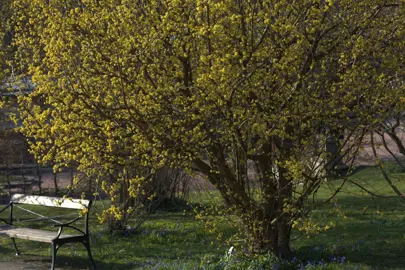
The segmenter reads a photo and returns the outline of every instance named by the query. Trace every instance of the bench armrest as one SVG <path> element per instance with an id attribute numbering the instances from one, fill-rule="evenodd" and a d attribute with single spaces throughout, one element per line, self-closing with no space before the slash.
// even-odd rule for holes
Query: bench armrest
<path id="1" fill-rule="evenodd" d="M 53 227 L 61 227 L 68 226 L 80 219 L 82 218 L 80 217 L 78 217 L 66 223 L 54 224 L 53 223 Z"/>
<path id="2" fill-rule="evenodd" d="M 59 227 L 59 230 L 56 239 L 59 238 L 62 233 L 63 229 L 66 227 L 73 229 L 83 234 L 84 235 L 86 235 L 86 233 L 79 229 L 73 226 L 70 225 L 83 217 L 78 217 L 66 223 L 57 224 L 53 224 L 53 227 Z"/>

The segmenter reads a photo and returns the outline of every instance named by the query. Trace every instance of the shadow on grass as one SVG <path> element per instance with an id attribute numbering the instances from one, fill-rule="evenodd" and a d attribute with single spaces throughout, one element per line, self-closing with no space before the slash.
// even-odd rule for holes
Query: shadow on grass
<path id="1" fill-rule="evenodd" d="M 60 270 L 85 269 L 93 269 L 90 261 L 88 258 L 80 257 L 74 257 L 62 255 L 63 256 L 57 256 L 55 267 Z M 19 262 L 20 261 L 27 264 L 34 265 L 43 269 L 49 269 L 52 261 L 50 256 L 48 257 L 44 256 L 40 256 L 32 254 L 26 254 L 18 258 Z M 116 269 L 118 270 L 131 269 L 131 266 L 127 264 L 111 263 L 106 263 L 95 260 L 95 263 L 98 270 L 105 270 Z"/>
<path id="2" fill-rule="evenodd" d="M 15 255 L 15 251 L 12 247 L 11 245 L 10 248 L 7 248 L 1 245 L 0 246 L 0 254 L 10 253 L 14 253 Z M 12 246 L 11 242 L 10 240 L 10 243 Z"/>
<path id="3" fill-rule="evenodd" d="M 405 264 L 404 243 L 404 232 L 399 227 L 382 225 L 377 223 L 373 224 L 367 224 L 363 222 L 352 222 L 352 223 L 336 227 L 325 233 L 325 238 L 317 243 L 320 245 L 311 245 L 301 246 L 297 251 L 299 257 L 307 258 L 309 260 L 329 259 L 338 260 L 344 258 L 344 261 L 357 264 L 367 265 L 374 269 L 383 267 L 384 269 L 393 268 L 403 268 Z"/>
<path id="4" fill-rule="evenodd" d="M 362 172 L 363 171 L 372 167 L 375 167 L 376 169 L 376 166 L 360 165 L 361 166 L 356 166 L 355 168 L 351 170 L 346 172 L 347 173 L 342 176 L 351 176 Z"/>
<path id="5" fill-rule="evenodd" d="M 64 270 L 77 269 L 92 269 L 90 260 L 88 258 L 76 257 L 64 256 L 61 256 L 57 257 L 56 267 Z M 128 264 L 122 264 L 114 262 L 115 263 L 108 263 L 95 260 L 95 265 L 96 263 L 97 270 L 105 270 L 116 269 L 118 270 L 131 269 L 131 266 Z M 49 265 L 51 264 L 51 260 L 49 260 Z"/>
<path id="6" fill-rule="evenodd" d="M 330 205 L 324 205 L 313 214 L 313 219 L 322 224 L 332 221 L 337 225 L 311 240 L 302 239 L 298 244 L 297 252 L 301 256 L 310 258 L 320 256 L 345 258 L 346 262 L 368 266 L 372 268 L 386 269 L 395 268 L 403 269 L 405 264 L 405 209 L 404 205 L 399 198 L 386 198 L 366 196 L 340 195 L 338 199 L 339 210 L 339 214 L 333 210 L 334 206 Z"/>
<path id="7" fill-rule="evenodd" d="M 106 263 L 100 263 L 102 269 L 155 269 L 195 269 L 195 264 L 197 264 L 205 257 L 214 255 L 218 253 L 217 246 L 212 242 L 216 242 L 216 235 L 212 234 L 207 234 L 199 224 L 186 219 L 169 218 L 167 217 L 150 221 L 139 230 L 119 233 L 113 233 L 106 231 L 93 234 L 91 238 L 92 244 L 93 256 L 97 259 Z M 111 253 L 114 253 L 114 261 L 122 263 L 119 267 L 111 263 Z M 221 249 L 220 254 L 223 253 Z"/>

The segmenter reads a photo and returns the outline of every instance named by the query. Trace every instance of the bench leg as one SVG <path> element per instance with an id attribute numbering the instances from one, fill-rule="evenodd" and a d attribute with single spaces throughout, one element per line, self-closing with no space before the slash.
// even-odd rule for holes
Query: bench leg
<path id="1" fill-rule="evenodd" d="M 58 249 L 57 244 L 53 243 L 51 244 L 52 252 L 52 261 L 51 270 L 54 270 L 55 269 L 56 255 Z"/>
<path id="2" fill-rule="evenodd" d="M 81 243 L 83 243 L 86 248 L 86 249 L 88 253 L 88 255 L 91 261 L 91 263 L 93 267 L 93 269 L 96 269 L 96 266 L 94 260 L 93 260 L 90 248 L 90 244 L 89 241 L 84 241 Z"/>
<path id="3" fill-rule="evenodd" d="M 16 256 L 19 256 L 20 254 L 17 248 L 16 241 L 15 243 L 15 238 L 11 238 L 15 249 L 16 251 Z"/>

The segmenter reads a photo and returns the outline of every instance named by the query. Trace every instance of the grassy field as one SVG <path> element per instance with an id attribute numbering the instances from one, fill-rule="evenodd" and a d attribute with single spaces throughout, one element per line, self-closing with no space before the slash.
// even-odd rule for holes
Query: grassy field
<path id="1" fill-rule="evenodd" d="M 91 240 L 93 256 L 99 269 L 249 269 L 260 269 L 261 264 L 273 265 L 271 269 L 405 269 L 405 203 L 395 196 L 383 178 L 377 168 L 359 168 L 350 179 L 360 183 L 374 192 L 388 197 L 373 197 L 351 184 L 347 184 L 333 202 L 321 206 L 312 212 L 312 220 L 321 225 L 325 225 L 332 221 L 335 225 L 327 231 L 315 235 L 302 235 L 298 232 L 294 232 L 293 248 L 295 256 L 287 261 L 279 262 L 269 255 L 262 256 L 253 261 L 247 261 L 238 255 L 225 256 L 229 246 L 218 241 L 216 234 L 205 231 L 202 223 L 196 220 L 192 211 L 167 212 L 157 211 L 137 232 L 113 233 L 106 230 L 104 225 L 99 225 L 95 216 L 91 217 Z M 18 260 L 27 261 L 42 265 L 46 268 L 50 265 L 51 251 L 49 245 L 36 242 L 16 240 L 22 256 L 15 258 L 11 239 L 1 237 L 0 242 L 1 261 Z M 78 244 L 64 246 L 58 251 L 57 264 L 58 269 L 85 269 L 90 266 L 84 247 Z M 334 180 L 316 193 L 315 202 L 320 201 L 328 197 L 341 180 Z M 392 166 L 390 173 L 396 184 L 405 192 L 405 173 Z M 225 234 L 232 235 L 232 228 L 225 224 L 222 229 Z M 193 201 L 204 201 L 199 194 L 191 196 Z M 101 207 L 96 202 L 95 209 Z"/>

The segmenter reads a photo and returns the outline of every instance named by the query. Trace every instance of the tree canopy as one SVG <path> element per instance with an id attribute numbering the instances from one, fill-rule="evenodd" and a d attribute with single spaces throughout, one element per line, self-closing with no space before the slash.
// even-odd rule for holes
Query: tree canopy
<path id="1" fill-rule="evenodd" d="M 223 1 L 207 0 L 85 0 L 79 1 L 15 0 L 16 42 L 20 64 L 26 67 L 38 87 L 31 95 L 20 98 L 24 134 L 36 140 L 30 145 L 37 158 L 43 162 L 51 161 L 62 167 L 73 161 L 79 164 L 79 170 L 101 177 L 119 171 L 113 186 L 102 184 L 103 188 L 113 195 L 122 184 L 134 197 L 143 178 L 127 172 L 135 166 L 151 166 L 157 168 L 166 165 L 201 172 L 220 192 L 228 209 L 239 217 L 240 227 L 251 252 L 270 250 L 281 255 L 288 254 L 291 228 L 306 216 L 306 200 L 324 181 L 325 176 L 341 157 L 348 162 L 358 148 L 364 132 L 380 122 L 391 108 L 400 102 L 404 88 L 395 82 L 403 80 L 405 19 L 403 1 L 363 0 L 320 1 L 316 0 L 227 0 Z M 327 139 L 339 144 L 339 150 L 329 154 L 325 147 Z M 118 207 L 113 211 L 122 216 L 122 209 Z"/>

